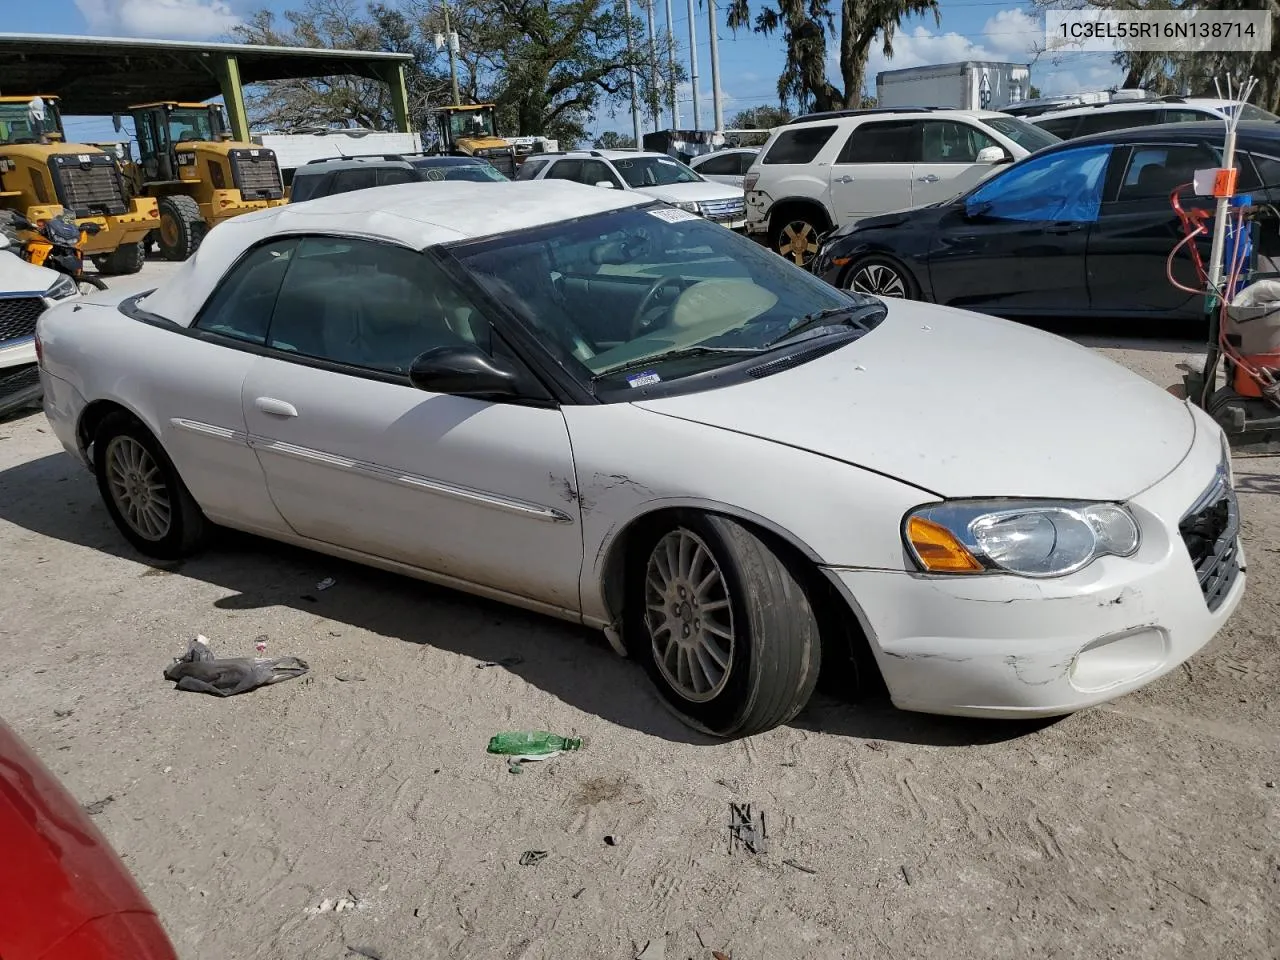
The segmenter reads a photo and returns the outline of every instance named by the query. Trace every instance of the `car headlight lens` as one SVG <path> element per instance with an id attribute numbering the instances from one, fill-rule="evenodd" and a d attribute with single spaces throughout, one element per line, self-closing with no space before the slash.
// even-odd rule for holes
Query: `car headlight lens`
<path id="1" fill-rule="evenodd" d="M 908 514 L 903 529 L 908 548 L 921 569 L 933 573 L 966 574 L 989 572 L 1003 572 L 1030 577 L 1054 577 L 1076 572 L 1103 555 L 1130 556 L 1139 548 L 1140 532 L 1131 511 L 1121 505 L 1110 503 L 1023 501 L 959 501 L 928 505 Z"/>
<path id="2" fill-rule="evenodd" d="M 79 291 L 77 284 L 73 278 L 65 274 L 60 274 L 58 278 L 45 293 L 46 298 L 54 300 L 62 300 L 77 295 Z"/>
<path id="3" fill-rule="evenodd" d="M 675 206 L 679 209 L 696 214 L 701 214 L 701 210 L 700 206 L 697 202 L 689 201 L 676 203 Z"/>

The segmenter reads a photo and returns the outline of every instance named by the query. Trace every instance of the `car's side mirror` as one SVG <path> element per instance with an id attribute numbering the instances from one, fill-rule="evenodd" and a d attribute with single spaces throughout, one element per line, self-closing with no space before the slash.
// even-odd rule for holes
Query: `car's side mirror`
<path id="1" fill-rule="evenodd" d="M 1012 158 L 1006 150 L 998 146 L 992 146 L 981 149 L 976 156 L 976 162 L 980 164 L 993 165 L 1012 161 Z"/>
<path id="2" fill-rule="evenodd" d="M 594 186 L 601 188 L 610 189 L 614 189 L 614 184 L 610 181 L 601 180 L 594 183 Z"/>
<path id="3" fill-rule="evenodd" d="M 434 348 L 418 356 L 410 366 L 409 377 L 413 387 L 429 392 L 459 396 L 489 397 L 517 395 L 519 378 L 508 366 L 472 345 Z"/>

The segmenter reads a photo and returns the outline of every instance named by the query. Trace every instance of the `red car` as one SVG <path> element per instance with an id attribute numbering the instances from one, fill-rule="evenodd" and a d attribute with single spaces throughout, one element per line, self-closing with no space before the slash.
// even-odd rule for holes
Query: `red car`
<path id="1" fill-rule="evenodd" d="M 0 957 L 4 960 L 176 960 L 176 954 L 154 911 L 131 874 L 73 797 L 3 721 L 0 722 L 0 887 Z"/>

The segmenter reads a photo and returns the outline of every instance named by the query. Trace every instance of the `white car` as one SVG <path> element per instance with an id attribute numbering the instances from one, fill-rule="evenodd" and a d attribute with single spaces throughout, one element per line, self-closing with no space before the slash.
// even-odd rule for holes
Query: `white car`
<path id="1" fill-rule="evenodd" d="M 0 418 L 37 402 L 41 396 L 34 335 L 38 317 L 56 301 L 79 296 L 78 288 L 71 278 L 50 269 L 25 262 L 11 249 L 9 237 L 0 232 Z"/>
<path id="2" fill-rule="evenodd" d="M 744 183 L 746 174 L 759 154 L 760 147 L 741 147 L 724 149 L 694 157 L 689 163 L 689 167 L 709 181 L 727 184 L 741 188 Z"/>
<path id="3" fill-rule="evenodd" d="M 767 234 L 770 248 L 803 267 L 817 254 L 822 235 L 863 218 L 945 201 L 972 187 L 1003 165 L 1059 141 L 1056 137 L 1024 121 L 998 112 L 926 108 L 922 107 L 840 111 L 805 115 L 775 130 L 745 178 L 748 233 Z"/>
<path id="4" fill-rule="evenodd" d="M 745 228 L 745 201 L 741 187 L 711 182 L 682 163 L 663 153 L 621 150 L 589 150 L 555 155 L 535 156 L 525 161 L 517 175 L 516 180 L 565 180 L 608 189 L 633 190 L 736 230 Z"/>
<path id="5" fill-rule="evenodd" d="M 639 194 L 563 184 L 445 184 L 382 187 L 244 215 L 222 224 L 162 288 L 120 302 L 55 307 L 39 323 L 46 415 L 65 448 L 94 472 L 109 514 L 138 551 L 166 559 L 196 551 L 214 523 L 418 577 L 603 629 L 616 650 L 640 659 L 669 705 L 695 727 L 728 737 L 765 730 L 796 715 L 823 669 L 837 671 L 851 696 L 883 680 L 898 707 L 941 714 L 1054 716 L 1112 699 L 1167 673 L 1202 647 L 1231 615 L 1245 589 L 1238 514 L 1222 430 L 1203 412 L 1090 351 L 1036 330 L 946 307 L 851 295 L 831 287 L 743 237 Z M 957 373 L 998 369 L 991 380 Z"/>
<path id="6" fill-rule="evenodd" d="M 1102 103 L 1051 110 L 1030 118 L 1029 122 L 1061 139 L 1068 140 L 1092 134 L 1159 124 L 1205 121 L 1221 124 L 1224 118 L 1239 108 L 1237 102 L 1211 98 L 1162 97 L 1158 99 Z M 1244 104 L 1241 117 L 1243 121 L 1280 122 L 1279 116 L 1250 104 Z"/>

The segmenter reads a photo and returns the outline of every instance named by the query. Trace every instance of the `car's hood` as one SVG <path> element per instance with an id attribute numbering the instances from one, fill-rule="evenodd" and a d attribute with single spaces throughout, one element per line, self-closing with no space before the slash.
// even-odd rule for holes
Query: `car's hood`
<path id="1" fill-rule="evenodd" d="M 1091 351 L 1060 338 L 991 317 L 925 304 L 891 300 L 888 318 L 856 343 L 783 372 L 719 389 L 639 402 L 647 410 L 778 442 L 877 471 L 946 497 L 1001 496 L 1125 500 L 1174 470 L 1192 444 L 1195 430 L 1191 412 L 1162 389 Z M 813 496 L 798 476 L 796 495 Z"/>
<path id="2" fill-rule="evenodd" d="M 52 270 L 26 262 L 10 250 L 0 249 L 0 296 L 18 293 L 45 293 L 58 278 L 58 274 Z"/>
<path id="3" fill-rule="evenodd" d="M 742 199 L 743 194 L 742 190 L 729 185 L 712 182 L 692 182 L 657 186 L 647 186 L 634 189 L 671 203 L 694 201 Z"/>
<path id="4" fill-rule="evenodd" d="M 917 223 L 923 220 L 938 220 L 953 201 L 949 199 L 930 204 L 902 209 L 857 219 L 848 223 L 829 234 L 827 239 L 833 239 L 849 235 L 855 232 L 870 229 L 895 227 L 908 223 Z"/>

